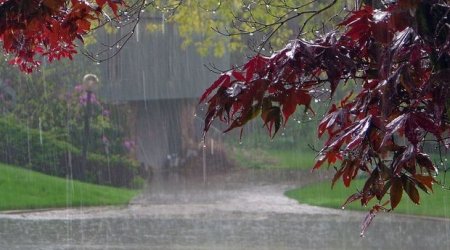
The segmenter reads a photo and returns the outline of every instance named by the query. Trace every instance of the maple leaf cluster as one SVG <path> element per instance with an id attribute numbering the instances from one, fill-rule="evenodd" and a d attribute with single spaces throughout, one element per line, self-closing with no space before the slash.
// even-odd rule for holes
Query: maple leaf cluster
<path id="1" fill-rule="evenodd" d="M 419 188 L 427 193 L 431 192 L 437 170 L 429 155 L 424 152 L 423 143 L 428 138 L 433 138 L 441 148 L 449 149 L 450 47 L 450 7 L 446 1 L 414 1 L 400 0 L 382 9 L 376 9 L 369 5 L 365 5 L 349 14 L 335 30 L 312 41 L 299 39 L 292 41 L 284 48 L 269 57 L 256 55 L 243 66 L 224 73 L 204 93 L 200 101 L 208 104 L 204 129 L 206 133 L 215 118 L 229 124 L 227 131 L 244 125 L 259 115 L 272 137 L 295 111 L 298 106 L 304 106 L 305 110 L 311 110 L 311 102 L 320 88 L 327 87 L 332 97 L 337 87 L 351 81 L 359 85 L 357 93 L 351 93 L 338 103 L 331 106 L 318 127 L 318 136 L 328 135 L 327 139 L 317 158 L 314 170 L 325 164 L 340 164 L 332 181 L 332 185 L 341 178 L 347 188 L 360 171 L 368 174 L 363 188 L 348 198 L 345 204 L 359 199 L 363 206 L 375 197 L 377 201 L 362 225 L 363 232 L 378 211 L 395 209 L 405 192 L 416 205 L 420 203 Z M 390 209 L 384 207 L 390 203 Z"/>
<path id="2" fill-rule="evenodd" d="M 95 21 L 99 21 L 106 6 L 110 8 L 117 17 L 118 8 L 124 5 L 123 0 L 95 0 L 96 4 L 92 4 L 84 0 L 73 0 L 69 1 L 61 0 L 0 0 L 0 39 L 5 53 L 12 55 L 11 63 L 19 66 L 20 70 L 30 73 L 34 69 L 40 65 L 39 56 L 45 56 L 50 61 L 63 58 L 71 58 L 77 52 L 75 41 L 78 40 L 83 41 L 82 36 L 90 31 Z"/>

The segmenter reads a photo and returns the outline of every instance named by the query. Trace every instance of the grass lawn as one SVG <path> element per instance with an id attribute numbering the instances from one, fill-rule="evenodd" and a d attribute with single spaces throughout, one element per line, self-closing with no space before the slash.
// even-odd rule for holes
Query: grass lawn
<path id="1" fill-rule="evenodd" d="M 331 181 L 317 183 L 285 192 L 286 196 L 296 200 L 300 203 L 333 208 L 340 208 L 347 198 L 358 189 L 361 190 L 365 180 L 359 179 L 353 182 L 349 188 L 345 188 L 342 182 L 338 182 L 331 191 Z M 402 200 L 401 202 L 393 212 L 399 213 L 450 218 L 450 190 L 444 189 L 437 185 L 433 185 L 434 193 L 428 195 L 420 190 L 420 205 L 416 205 L 411 201 L 406 193 L 403 193 Z M 369 207 L 361 207 L 359 200 L 354 202 L 346 206 L 346 209 L 348 209 L 368 211 L 373 203 L 369 203 Z M 385 198 L 386 200 L 389 196 L 388 194 Z"/>
<path id="2" fill-rule="evenodd" d="M 79 182 L 80 181 L 68 181 L 63 178 L 54 177 L 28 170 L 3 164 L 0 164 L 0 210 L 26 209 L 43 208 L 68 207 L 111 205 L 127 204 L 139 191 L 133 190 L 103 186 Z"/>
<path id="3" fill-rule="evenodd" d="M 287 150 L 273 149 L 260 149 L 244 148 L 239 146 L 235 147 L 231 154 L 233 159 L 238 165 L 242 167 L 246 167 L 258 169 L 311 169 L 314 165 L 314 161 L 315 153 L 310 150 L 291 149 Z"/>

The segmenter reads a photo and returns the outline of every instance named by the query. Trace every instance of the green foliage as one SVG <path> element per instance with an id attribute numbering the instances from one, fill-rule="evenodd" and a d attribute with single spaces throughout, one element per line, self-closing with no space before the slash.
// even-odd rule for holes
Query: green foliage
<path id="1" fill-rule="evenodd" d="M 285 195 L 290 198 L 297 200 L 299 203 L 341 209 L 344 201 L 356 190 L 362 190 L 364 183 L 364 179 L 358 179 L 354 181 L 353 180 L 351 188 L 347 188 L 341 183 L 337 183 L 332 190 L 329 182 L 321 182 L 300 188 L 294 189 L 286 192 Z M 450 209 L 447 205 L 450 200 L 448 195 L 448 191 L 434 184 L 434 191 L 431 195 L 421 192 L 420 199 L 421 197 L 420 206 L 416 205 L 412 201 L 402 202 L 397 206 L 393 212 L 397 213 L 418 215 L 443 217 L 450 218 Z M 367 209 L 356 202 L 348 204 L 345 209 L 365 211 Z M 376 205 L 374 200 L 369 203 L 369 206 Z"/>
<path id="2" fill-rule="evenodd" d="M 125 135 L 123 121 L 116 116 L 122 116 L 126 114 L 124 109 L 105 104 L 94 95 L 93 93 L 93 100 L 91 106 L 90 128 L 89 135 L 88 151 L 98 153 L 108 153 L 126 155 L 125 149 L 123 146 Z M 70 143 L 77 147 L 82 148 L 85 138 L 84 124 L 86 105 L 83 101 L 83 95 L 85 98 L 86 92 L 82 90 L 80 91 L 74 90 L 69 96 L 66 101 L 71 118 L 67 122 L 68 138 L 69 136 Z M 114 109 L 116 111 L 111 114 L 110 110 Z M 82 85 L 78 85 L 74 88 L 76 89 Z"/>
<path id="3" fill-rule="evenodd" d="M 81 81 L 82 76 L 86 73 L 86 65 L 93 64 L 85 58 L 77 57 L 76 61 L 63 60 L 55 64 L 45 64 L 41 66 L 40 70 L 28 75 L 23 74 L 17 69 L 0 60 L 0 73 L 4 81 L 8 81 L 15 91 L 17 96 L 16 106 L 11 111 L 19 121 L 33 128 L 41 127 L 45 131 L 53 131 L 62 134 L 66 128 L 68 123 L 73 117 L 72 112 L 69 108 L 68 103 L 68 97 L 67 93 L 72 89 L 74 85 Z M 96 67 L 89 67 L 89 72 L 97 73 Z M 3 59 L 1 55 L 0 59 Z"/>
<path id="4" fill-rule="evenodd" d="M 325 112 L 322 106 L 313 105 L 317 113 L 315 117 L 310 114 L 305 114 L 303 110 L 298 110 L 292 117 L 291 125 L 280 129 L 279 135 L 268 141 L 266 129 L 260 126 L 256 121 L 252 121 L 244 131 L 240 143 L 238 130 L 235 135 L 224 138 L 228 144 L 233 147 L 231 154 L 236 163 L 243 167 L 263 169 L 283 168 L 294 169 L 310 169 L 314 166 L 315 158 L 317 154 L 312 148 L 318 148 L 322 141 L 316 138 L 316 132 L 318 121 L 317 117 Z"/>
<path id="5" fill-rule="evenodd" d="M 4 117 L 0 119 L 0 161 L 15 165 L 24 166 L 30 169 L 52 175 L 65 177 L 74 174 L 75 178 L 81 158 L 81 153 L 79 149 L 70 144 L 59 139 L 51 133 L 25 127 L 20 125 L 11 117 Z M 118 186 L 130 186 L 137 173 L 138 169 L 137 163 L 122 156 L 116 155 L 105 156 L 100 154 L 90 153 L 85 171 L 86 175 L 85 181 L 102 184 L 108 184 Z"/>
<path id="6" fill-rule="evenodd" d="M 15 105 L 7 110 L 2 108 L 3 115 L 0 119 L 0 161 L 11 163 L 56 176 L 65 176 L 73 174 L 74 178 L 79 179 L 80 166 L 76 165 L 80 162 L 81 155 L 80 150 L 84 136 L 83 117 L 85 108 L 80 101 L 81 92 L 75 90 L 75 86 L 79 85 L 83 76 L 87 73 L 99 73 L 98 68 L 86 58 L 80 57 L 72 61 L 62 60 L 55 64 L 44 63 L 39 70 L 28 75 L 22 74 L 17 68 L 11 67 L 0 55 L 0 82 L 4 85 L 12 88 L 15 94 Z M 113 105 L 106 105 L 98 98 L 92 113 L 89 141 L 87 171 L 84 181 L 120 186 L 130 186 L 137 172 L 137 164 L 133 161 L 128 159 L 128 153 L 123 145 L 125 139 L 124 126 L 126 118 L 122 117 L 124 113 Z"/>
<path id="7" fill-rule="evenodd" d="M 312 168 L 314 164 L 315 153 L 310 150 L 304 150 L 296 148 L 279 150 L 275 149 L 255 149 L 242 145 L 240 145 L 235 147 L 231 154 L 231 156 L 236 163 L 241 167 L 258 169 L 298 169 L 307 170 Z"/>
<path id="8" fill-rule="evenodd" d="M 145 183 L 145 179 L 139 176 L 138 176 L 134 178 L 132 182 L 131 187 L 135 189 L 140 189 L 144 187 Z"/>
<path id="9" fill-rule="evenodd" d="M 60 139 L 66 141 L 75 146 L 81 148 L 84 132 L 83 122 L 84 106 L 80 104 L 80 92 L 75 91 L 75 86 L 78 86 L 84 74 L 89 73 L 99 73 L 99 69 L 86 58 L 78 57 L 74 61 L 62 60 L 55 64 L 42 65 L 40 70 L 28 75 L 23 74 L 17 69 L 12 67 L 2 60 L 0 55 L 0 81 L 7 82 L 14 90 L 16 94 L 15 106 L 9 110 L 9 114 L 15 117 L 16 121 L 28 127 L 52 133 Z M 97 97 L 98 102 L 93 109 L 90 126 L 89 152 L 118 154 L 127 155 L 123 142 L 125 137 L 124 126 L 126 119 L 116 119 L 124 115 L 124 111 L 112 105 L 105 104 Z M 104 138 L 108 141 L 106 146 Z M 104 113 L 111 113 L 110 115 Z"/>
<path id="10" fill-rule="evenodd" d="M 194 45 L 202 55 L 213 54 L 218 57 L 223 56 L 226 51 L 242 50 L 247 47 L 247 40 L 254 40 L 255 45 L 259 44 L 261 39 L 275 33 L 271 38 L 269 48 L 274 49 L 279 49 L 289 40 L 295 38 L 299 26 L 311 15 L 301 12 L 320 9 L 332 1 L 314 1 L 306 6 L 304 2 L 296 0 L 260 1 L 247 1 L 229 0 L 225 1 L 211 0 L 188 0 L 184 1 L 176 0 L 155 0 L 148 9 L 151 15 L 161 15 L 170 23 L 175 23 L 184 41 L 184 46 Z M 321 28 L 322 21 L 330 19 L 334 13 L 339 12 L 347 1 L 342 1 L 329 10 L 318 15 L 315 20 L 307 25 L 306 30 Z M 157 31 L 161 29 L 159 23 L 152 23 L 147 26 L 149 31 Z M 230 37 L 223 37 L 222 33 Z M 293 16 L 298 17 L 289 20 Z M 341 21 L 337 19 L 333 22 Z"/>
<path id="11" fill-rule="evenodd" d="M 54 177 L 8 165 L 0 164 L 0 192 L 2 196 L 0 204 L 0 210 L 25 209 L 62 207 L 96 206 L 107 205 L 117 205 L 128 204 L 133 197 L 137 194 L 137 191 L 102 186 L 84 183 L 77 181 L 69 181 L 66 179 Z"/>

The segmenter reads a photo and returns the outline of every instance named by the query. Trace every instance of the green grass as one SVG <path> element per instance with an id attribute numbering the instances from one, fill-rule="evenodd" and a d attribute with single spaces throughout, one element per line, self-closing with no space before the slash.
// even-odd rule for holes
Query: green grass
<path id="1" fill-rule="evenodd" d="M 231 156 L 233 159 L 239 166 L 257 169 L 311 169 L 314 165 L 314 160 L 315 154 L 311 150 L 289 149 L 282 150 L 278 149 L 257 149 L 245 148 L 237 146 L 234 149 L 231 154 Z"/>
<path id="2" fill-rule="evenodd" d="M 345 188 L 341 182 L 337 183 L 331 191 L 331 181 L 317 183 L 285 192 L 285 195 L 290 198 L 297 200 L 299 203 L 332 208 L 340 208 L 347 198 L 358 189 L 361 190 L 365 180 L 361 179 L 356 179 L 349 188 Z M 450 191 L 437 185 L 433 186 L 434 192 L 429 194 L 420 191 L 420 205 L 416 205 L 411 201 L 406 193 L 403 194 L 401 203 L 395 208 L 394 212 L 398 213 L 407 214 L 429 216 L 450 218 Z M 375 201 L 367 207 L 361 207 L 359 200 L 352 203 L 346 206 L 346 209 L 359 210 L 368 211 Z M 387 199 L 388 195 L 384 198 Z"/>
<path id="3" fill-rule="evenodd" d="M 45 208 L 68 207 L 91 206 L 127 204 L 138 192 L 137 190 L 131 190 L 84 183 L 77 181 L 68 181 L 63 178 L 54 177 L 28 170 L 3 164 L 0 164 L 0 210 L 26 209 Z"/>

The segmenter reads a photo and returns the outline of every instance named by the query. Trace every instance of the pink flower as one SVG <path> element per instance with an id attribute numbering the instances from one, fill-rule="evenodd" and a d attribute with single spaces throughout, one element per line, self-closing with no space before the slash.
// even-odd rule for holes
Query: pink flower
<path id="1" fill-rule="evenodd" d="M 124 147 L 129 151 L 133 150 L 135 148 L 135 144 L 134 140 L 129 139 L 125 139 L 123 143 Z"/>
<path id="2" fill-rule="evenodd" d="M 88 102 L 88 92 L 83 92 L 79 97 L 79 104 L 83 106 L 86 106 Z M 90 97 L 90 103 L 93 104 L 100 105 L 99 101 L 97 99 L 95 94 L 91 92 Z"/>
<path id="3" fill-rule="evenodd" d="M 106 109 L 103 109 L 102 111 L 102 115 L 105 117 L 109 117 L 110 113 L 110 111 Z"/>
<path id="4" fill-rule="evenodd" d="M 82 84 L 77 84 L 79 85 L 76 85 L 74 89 L 76 90 L 74 91 L 80 92 L 84 90 L 84 88 Z"/>

